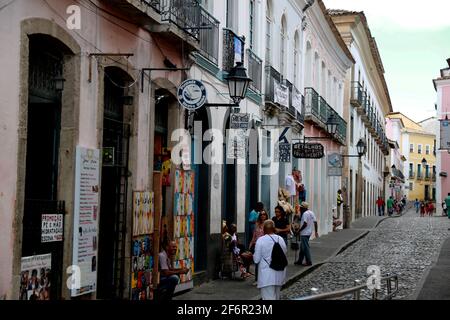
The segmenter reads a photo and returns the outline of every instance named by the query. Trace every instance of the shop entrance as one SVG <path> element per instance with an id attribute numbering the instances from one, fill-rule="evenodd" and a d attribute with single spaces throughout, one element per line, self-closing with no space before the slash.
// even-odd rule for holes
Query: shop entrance
<path id="1" fill-rule="evenodd" d="M 56 79 L 61 78 L 63 73 L 64 55 L 67 49 L 58 41 L 48 36 L 29 36 L 29 78 L 27 138 L 24 215 L 23 220 L 22 257 L 51 254 L 51 267 L 35 269 L 28 275 L 22 275 L 20 291 L 20 299 L 29 300 L 52 300 L 61 298 L 63 251 L 63 242 L 43 242 L 41 238 L 41 227 L 42 215 L 65 215 L 64 201 L 58 200 L 58 185 L 61 120 L 61 111 L 62 91 L 56 87 Z"/>
<path id="2" fill-rule="evenodd" d="M 203 141 L 204 134 L 209 128 L 209 122 L 207 112 L 205 108 L 201 108 L 195 112 L 194 118 L 194 122 L 198 121 L 202 123 L 202 136 L 198 137 L 192 136 L 192 155 L 198 155 L 199 161 L 193 161 L 193 169 L 195 173 L 195 197 L 194 201 L 195 223 L 195 267 L 196 273 L 200 271 L 205 271 L 207 267 L 207 244 L 209 232 L 210 214 L 209 215 L 210 201 L 210 183 L 210 168 L 203 156 L 203 152 L 210 142 Z M 200 147 L 200 151 L 196 149 Z M 201 164 L 199 163 L 201 159 Z"/>
<path id="3" fill-rule="evenodd" d="M 124 88 L 129 81 L 128 75 L 120 69 L 115 67 L 106 67 L 104 81 L 104 108 L 103 131 L 103 156 L 102 169 L 99 241 L 98 285 L 97 298 L 102 299 L 122 299 L 124 291 L 126 235 L 128 179 L 129 175 L 129 148 L 130 126 L 124 107 Z"/>

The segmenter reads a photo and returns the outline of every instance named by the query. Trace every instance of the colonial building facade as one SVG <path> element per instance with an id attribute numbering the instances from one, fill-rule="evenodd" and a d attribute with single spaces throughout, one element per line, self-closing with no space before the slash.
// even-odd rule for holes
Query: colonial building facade
<path id="1" fill-rule="evenodd" d="M 352 69 L 348 73 L 346 79 L 346 115 L 349 125 L 346 155 L 357 155 L 357 145 L 360 139 L 365 142 L 367 149 L 365 156 L 359 159 L 355 157 L 350 157 L 345 168 L 346 179 L 344 184 L 348 192 L 347 201 L 351 215 L 351 221 L 362 217 L 376 214 L 376 201 L 379 196 L 384 197 L 385 189 L 386 156 L 389 155 L 390 147 L 386 136 L 385 115 L 393 111 L 389 93 L 384 75 L 384 67 L 375 40 L 371 34 L 367 20 L 363 12 L 353 12 L 341 10 L 328 10 L 335 24 L 356 62 Z"/>

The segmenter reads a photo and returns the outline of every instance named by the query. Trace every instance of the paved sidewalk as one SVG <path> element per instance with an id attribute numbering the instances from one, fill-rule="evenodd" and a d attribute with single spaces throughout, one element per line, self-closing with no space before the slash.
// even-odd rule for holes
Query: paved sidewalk
<path id="1" fill-rule="evenodd" d="M 287 282 L 285 286 L 288 286 L 329 260 L 366 235 L 388 217 L 366 217 L 354 222 L 351 229 L 341 230 L 321 237 L 310 242 L 311 246 L 311 252 L 314 265 L 310 267 L 295 266 L 295 251 L 288 249 L 288 256 L 289 264 L 287 268 Z M 188 292 L 175 297 L 174 300 L 260 300 L 259 291 L 256 286 L 252 285 L 254 281 L 254 276 L 246 280 L 215 280 L 201 285 Z"/>
<path id="2" fill-rule="evenodd" d="M 425 280 L 421 289 L 417 297 L 417 300 L 450 300 L 450 238 L 447 239 L 442 248 L 437 262 L 431 269 Z"/>

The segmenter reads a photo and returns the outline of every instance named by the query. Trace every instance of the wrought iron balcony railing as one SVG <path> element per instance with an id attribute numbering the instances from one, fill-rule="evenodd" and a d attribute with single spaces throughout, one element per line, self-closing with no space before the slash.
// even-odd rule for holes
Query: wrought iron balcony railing
<path id="1" fill-rule="evenodd" d="M 253 81 L 250 85 L 250 86 L 254 91 L 261 92 L 262 86 L 262 78 L 263 62 L 251 49 L 247 49 L 248 69 L 248 75 Z"/>
<path id="2" fill-rule="evenodd" d="M 362 107 L 364 103 L 365 97 L 365 93 L 362 86 L 359 82 L 352 82 L 352 89 L 351 104 L 356 107 Z"/>
<path id="3" fill-rule="evenodd" d="M 205 9 L 201 8 L 200 17 L 200 26 L 199 33 L 200 51 L 201 55 L 208 59 L 210 61 L 217 65 L 219 56 L 219 30 L 220 22 L 213 16 L 208 12 Z"/>
<path id="4" fill-rule="evenodd" d="M 305 98 L 298 89 L 294 86 L 293 88 L 293 92 L 292 99 L 293 99 L 292 103 L 296 111 L 296 121 L 302 125 L 304 126 L 305 114 Z"/>
<path id="5" fill-rule="evenodd" d="M 266 66 L 265 69 L 266 84 L 265 87 L 265 101 L 269 103 L 275 104 L 275 85 L 276 83 L 280 84 L 281 82 L 281 76 L 279 72 L 271 66 Z"/>
<path id="6" fill-rule="evenodd" d="M 223 34 L 223 65 L 222 67 L 223 71 L 228 72 L 235 66 L 237 62 L 244 62 L 245 50 L 244 52 L 245 43 L 244 39 L 235 34 L 232 30 L 225 28 Z"/>
<path id="7" fill-rule="evenodd" d="M 288 88 L 289 92 L 289 105 L 287 109 L 288 113 L 293 117 L 295 118 L 296 116 L 296 110 L 294 106 L 293 105 L 293 88 L 294 88 L 293 84 L 286 80 L 285 83 L 285 84 Z"/>
<path id="8" fill-rule="evenodd" d="M 161 13 L 161 0 L 141 0 L 142 3 L 144 3 L 154 9 L 157 13 Z"/>
<path id="9" fill-rule="evenodd" d="M 319 99 L 319 111 L 320 119 L 324 125 L 326 123 L 328 119 L 328 112 L 329 106 L 325 99 L 324 98 L 320 96 Z"/>
<path id="10" fill-rule="evenodd" d="M 312 115 L 320 119 L 319 108 L 319 94 L 312 88 L 305 88 L 305 116 Z"/>
<path id="11" fill-rule="evenodd" d="M 202 29 L 201 22 L 202 8 L 198 0 L 160 0 L 161 20 L 164 21 L 169 22 L 175 25 L 197 40 L 199 40 L 200 34 L 200 30 Z"/>

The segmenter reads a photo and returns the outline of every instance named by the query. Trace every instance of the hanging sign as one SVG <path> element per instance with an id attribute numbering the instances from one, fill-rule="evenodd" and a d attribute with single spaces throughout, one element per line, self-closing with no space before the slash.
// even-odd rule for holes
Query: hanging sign
<path id="1" fill-rule="evenodd" d="M 292 104 L 298 112 L 302 113 L 302 96 L 300 92 L 295 88 L 294 89 L 294 90 L 292 98 Z"/>
<path id="2" fill-rule="evenodd" d="M 249 129 L 250 115 L 251 114 L 241 113 L 232 113 L 230 116 L 231 119 L 230 126 L 231 129 L 238 129 L 247 130 Z"/>
<path id="3" fill-rule="evenodd" d="M 274 92 L 275 97 L 274 98 L 274 102 L 279 104 L 282 106 L 288 107 L 289 105 L 289 88 L 281 84 L 276 81 L 274 81 Z"/>
<path id="4" fill-rule="evenodd" d="M 322 159 L 324 156 L 324 146 L 320 144 L 316 143 L 311 144 L 309 143 L 299 143 L 293 145 L 293 157 L 299 159 Z"/>
<path id="5" fill-rule="evenodd" d="M 194 79 L 190 79 L 183 82 L 178 90 L 178 101 L 185 109 L 193 111 L 198 109 L 204 106 L 206 102 L 207 98 L 207 93 L 204 84 L 200 81 Z"/>
<path id="6" fill-rule="evenodd" d="M 290 163 L 291 161 L 291 144 L 289 143 L 279 143 L 278 154 L 278 158 L 280 163 Z"/>
<path id="7" fill-rule="evenodd" d="M 445 120 L 440 120 L 440 149 L 443 150 L 450 150 L 450 120 L 444 119 Z"/>
<path id="8" fill-rule="evenodd" d="M 337 153 L 333 153 L 328 155 L 328 176 L 336 176 L 338 177 L 343 175 L 343 159 L 342 155 Z"/>

